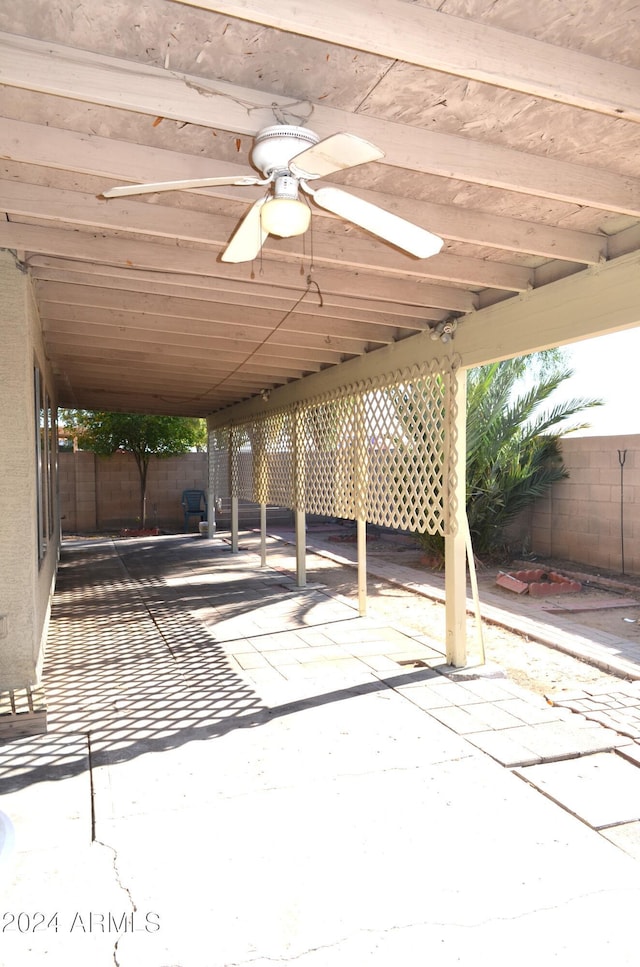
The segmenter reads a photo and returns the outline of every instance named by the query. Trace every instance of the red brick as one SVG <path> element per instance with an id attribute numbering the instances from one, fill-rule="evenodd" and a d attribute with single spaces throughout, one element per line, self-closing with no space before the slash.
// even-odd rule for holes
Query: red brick
<path id="1" fill-rule="evenodd" d="M 496 584 L 508 590 L 514 591 L 515 593 L 520 594 L 526 593 L 529 588 L 528 584 L 520 580 L 512 574 L 500 573 L 496 579 Z"/>

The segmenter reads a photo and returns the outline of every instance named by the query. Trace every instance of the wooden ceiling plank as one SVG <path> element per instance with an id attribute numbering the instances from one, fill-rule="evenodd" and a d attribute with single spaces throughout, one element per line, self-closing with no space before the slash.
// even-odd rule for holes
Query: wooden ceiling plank
<path id="1" fill-rule="evenodd" d="M 207 402 L 201 400 L 189 402 L 160 400 L 155 396 L 127 394 L 126 397 L 113 391 L 94 391 L 93 387 L 85 385 L 79 388 L 85 403 L 83 408 L 119 412 L 141 412 L 151 414 L 165 415 L 169 413 L 176 416 L 199 417 L 204 417 L 211 408 L 211 401 Z M 78 403 L 70 388 L 61 387 L 59 391 L 59 405 L 65 407 L 76 408 Z M 221 401 L 220 406 L 224 405 Z"/>
<path id="2" fill-rule="evenodd" d="M 269 0 L 177 0 L 187 5 L 383 56 L 432 69 L 608 115 L 640 121 L 640 71 L 577 51 L 557 46 L 501 29 L 398 0 L 324 0 L 319 4 L 307 4 L 294 0 L 280 0 L 275 4 Z"/>
<path id="3" fill-rule="evenodd" d="M 286 311 L 299 296 L 297 291 L 280 286 L 260 286 L 259 295 L 253 282 L 221 278 L 209 278 L 176 274 L 168 275 L 97 263 L 85 263 L 33 255 L 29 260 L 30 274 L 34 280 L 53 281 L 82 285 L 88 284 L 132 291 L 166 292 L 170 296 L 174 294 L 206 301 L 228 301 L 234 304 L 252 306 L 257 302 L 261 305 L 276 305 Z M 331 308 L 336 317 L 360 318 L 364 321 L 390 322 L 401 328 L 419 328 L 423 319 L 440 321 L 448 316 L 445 311 L 394 302 L 377 302 L 371 299 L 358 299 L 342 293 L 322 292 L 323 305 Z"/>
<path id="4" fill-rule="evenodd" d="M 84 332 L 80 342 L 76 333 L 66 332 L 57 332 L 50 329 L 44 335 L 45 347 L 53 357 L 64 354 L 65 360 L 70 353 L 76 354 L 101 352 L 106 353 L 130 353 L 154 360 L 171 362 L 180 365 L 182 360 L 188 360 L 189 367 L 193 366 L 194 354 L 193 347 L 183 344 L 169 345 L 142 339 L 138 340 L 113 337 L 97 336 Z M 304 358 L 289 362 L 281 356 L 267 356 L 255 353 L 251 358 L 251 367 L 255 372 L 270 373 L 286 376 L 303 370 L 307 372 L 322 370 L 322 363 Z M 246 351 L 242 353 L 225 352 L 219 349 L 211 350 L 211 357 L 220 365 L 243 363 L 247 357 Z M 198 346 L 199 352 L 205 359 L 205 348 Z"/>
<path id="5" fill-rule="evenodd" d="M 259 296 L 252 292 L 240 292 L 179 286 L 160 285 L 158 281 L 144 281 L 122 278 L 113 278 L 87 273 L 72 273 L 61 270 L 31 268 L 30 273 L 35 282 L 52 282 L 65 285 L 94 286 L 126 292 L 158 294 L 159 290 L 169 298 L 197 299 L 204 303 L 221 303 L 248 308 L 274 309 L 283 313 L 291 309 L 291 299 L 268 298 L 266 294 Z M 352 308 L 342 307 L 335 303 L 323 300 L 324 308 L 331 306 L 331 314 L 334 319 L 341 318 L 417 331 L 428 328 L 434 314 L 417 316 L 392 315 L 388 312 L 377 312 L 358 309 L 357 304 Z M 308 315 L 317 313 L 318 304 L 310 305 L 303 301 L 296 308 L 296 312 Z M 441 313 L 434 315 L 445 316 Z"/>
<path id="6" fill-rule="evenodd" d="M 76 346 L 64 343 L 47 341 L 46 345 L 52 354 L 52 359 L 56 359 L 56 354 L 61 351 L 64 353 L 64 366 L 66 370 L 75 363 L 101 363 L 106 366 L 113 372 L 113 365 L 117 365 L 119 374 L 122 367 L 151 366 L 154 372 L 164 372 L 171 376 L 172 374 L 193 375 L 215 372 L 228 372 L 240 364 L 231 362 L 225 363 L 212 354 L 210 365 L 201 356 L 199 362 L 194 362 L 193 358 L 182 356 L 162 356 L 147 349 L 124 349 L 120 346 L 110 347 L 108 357 L 102 347 L 94 345 L 88 346 L 84 345 Z M 257 379 L 299 379 L 303 373 L 319 372 L 319 368 L 307 369 L 303 366 L 296 367 L 256 365 L 252 357 L 246 361 L 241 361 L 242 366 L 241 373 L 244 378 Z"/>
<path id="7" fill-rule="evenodd" d="M 41 319 L 44 337 L 69 335 L 76 343 L 94 338 L 115 339 L 122 344 L 157 344 L 171 351 L 179 340 L 179 345 L 190 347 L 190 351 L 219 353 L 222 359 L 241 361 L 251 352 L 261 359 L 286 362 L 295 366 L 304 364 L 304 368 L 311 369 L 316 362 L 320 369 L 322 365 L 340 362 L 344 349 L 332 349 L 330 345 L 312 346 L 313 355 L 310 360 L 311 347 L 280 344 L 274 348 L 268 342 L 256 349 L 255 341 L 222 334 L 207 335 L 188 333 L 163 332 L 159 330 L 139 329 L 132 326 L 118 327 L 94 320 L 89 324 L 69 317 L 59 318 L 43 315 Z"/>
<path id="8" fill-rule="evenodd" d="M 172 273 L 176 272 L 203 276 L 232 278 L 247 281 L 252 269 L 251 264 L 240 268 L 217 262 L 210 254 L 193 249 L 188 250 L 144 241 L 128 241 L 125 249 L 119 238 L 103 238 L 89 233 L 0 221 L 0 248 L 21 249 L 39 254 L 43 252 L 60 257 Z M 427 282 L 390 278 L 326 268 L 313 274 L 323 292 L 341 291 L 355 297 L 359 294 L 380 300 L 399 301 L 418 306 L 427 305 L 463 312 L 470 311 L 477 303 L 473 293 L 447 286 L 434 286 Z M 275 272 L 275 264 L 265 259 L 262 264 L 262 273 L 254 277 L 256 286 L 282 283 L 284 277 L 300 295 L 303 283 L 299 269 L 279 263 Z"/>
<path id="9" fill-rule="evenodd" d="M 168 299 L 163 296 L 126 293 L 92 287 L 66 286 L 55 283 L 41 283 L 37 287 L 39 305 L 48 307 L 54 304 L 112 311 L 119 313 L 119 319 L 125 326 L 130 315 L 149 315 L 155 320 L 163 316 L 188 329 L 192 320 L 209 323 L 213 322 L 259 330 L 260 335 L 276 330 L 289 333 L 315 331 L 329 335 L 334 334 L 363 341 L 371 339 L 381 342 L 393 342 L 398 336 L 395 327 L 351 322 L 347 320 L 336 320 L 328 314 L 324 316 L 319 312 L 312 316 L 290 312 L 284 322 L 282 313 L 267 309 L 256 309 L 249 314 L 243 308 L 219 303 L 201 303 L 196 300 Z"/>
<path id="10" fill-rule="evenodd" d="M 122 363 L 122 374 L 124 379 L 135 385 L 137 380 L 141 387 L 148 383 L 180 383 L 200 385 L 213 383 L 222 378 L 232 378 L 238 386 L 260 386 L 267 382 L 286 382 L 287 377 L 281 378 L 269 378 L 260 373 L 247 373 L 232 366 L 226 367 L 216 367 L 209 371 L 201 369 L 191 375 L 186 371 L 175 370 L 171 372 L 151 365 L 146 365 L 142 368 L 131 361 L 124 359 Z M 99 356 L 94 357 L 78 357 L 65 362 L 64 368 L 66 373 L 82 378 L 83 373 L 108 376 L 114 372 L 108 361 Z"/>
<path id="11" fill-rule="evenodd" d="M 273 331 L 269 329 L 244 329 L 240 327 L 230 328 L 226 322 L 203 322 L 194 320 L 183 330 L 178 329 L 175 321 L 168 317 L 157 317 L 140 313 L 122 314 L 112 310 L 92 309 L 88 312 L 84 307 L 68 306 L 63 307 L 58 304 L 43 303 L 41 309 L 43 324 L 46 320 L 59 318 L 89 327 L 100 324 L 111 326 L 115 330 L 131 327 L 151 333 L 164 332 L 183 332 L 185 339 L 195 340 L 202 336 L 215 337 L 219 342 L 229 341 L 237 343 L 245 342 L 252 347 L 258 347 L 266 338 L 271 345 L 297 346 L 309 350 L 331 348 L 338 353 L 351 353 L 364 352 L 370 344 L 379 340 L 365 340 L 353 337 L 319 332 Z"/>
<path id="12" fill-rule="evenodd" d="M 239 176 L 247 173 L 243 166 L 106 138 L 48 127 L 47 137 L 43 138 L 41 125 L 0 117 L 0 139 L 5 157 L 24 163 L 84 173 L 103 178 L 110 183 L 136 181 L 140 182 L 198 177 Z M 546 225 L 526 220 L 402 197 L 358 187 L 349 189 L 358 196 L 404 217 L 445 238 L 477 245 L 590 264 L 597 264 L 606 253 L 606 237 Z M 215 188 L 198 190 L 203 194 L 252 204 L 264 189 L 221 186 Z M 318 208 L 314 212 L 323 219 L 329 214 Z"/>
<path id="13" fill-rule="evenodd" d="M 288 98 L 219 81 L 205 79 L 91 52 L 0 32 L 0 82 L 6 85 L 211 127 L 219 127 L 250 136 L 263 127 L 273 124 L 277 107 L 287 110 Z M 613 172 L 532 155 L 488 143 L 430 131 L 314 104 L 313 121 L 316 132 L 323 138 L 344 129 L 379 144 L 385 152 L 384 164 L 405 168 L 630 215 L 640 215 L 640 179 L 624 177 Z"/>
<path id="14" fill-rule="evenodd" d="M 252 386 L 239 385 L 230 379 L 226 380 L 222 377 L 215 381 L 201 384 L 192 388 L 180 381 L 174 386 L 165 386 L 162 380 L 153 381 L 147 386 L 137 386 L 135 376 L 121 385 L 100 374 L 78 374 L 74 380 L 74 386 L 83 399 L 99 390 L 102 396 L 116 398 L 125 396 L 124 404 L 133 399 L 137 399 L 142 405 L 141 412 L 146 412 L 145 407 L 155 398 L 160 400 L 163 396 L 165 407 L 169 402 L 186 404 L 191 403 L 192 407 L 189 411 L 191 415 L 203 415 L 211 411 L 212 406 L 216 401 L 225 406 L 231 401 L 239 398 L 248 399 L 257 395 L 261 390 L 263 384 L 258 380 Z M 160 412 L 176 412 L 172 409 L 167 408 Z M 166 397 L 170 394 L 174 397 L 170 402 Z M 85 408 L 94 408 L 89 404 Z M 104 405 L 103 409 L 112 409 Z"/>
<path id="15" fill-rule="evenodd" d="M 145 413 L 150 398 L 155 398 L 160 412 L 160 407 L 165 406 L 164 412 L 175 412 L 174 408 L 176 404 L 188 407 L 191 415 L 201 415 L 211 409 L 212 401 L 219 401 L 219 405 L 226 405 L 228 401 L 239 398 L 250 399 L 259 395 L 264 387 L 258 382 L 250 386 L 222 378 L 208 385 L 204 384 L 200 387 L 184 385 L 180 383 L 164 386 L 162 380 L 145 382 L 141 387 L 137 388 L 133 377 L 129 382 L 125 380 L 116 389 L 105 374 L 92 374 L 91 379 L 83 383 L 76 383 L 78 390 L 84 398 L 88 391 L 94 394 L 100 393 L 105 399 L 121 399 L 120 408 L 130 410 L 132 398 L 140 401 L 136 407 Z M 115 408 L 111 403 L 106 403 L 100 407 L 110 411 Z"/>
<path id="16" fill-rule="evenodd" d="M 213 367 L 209 370 L 203 369 L 192 371 L 187 368 L 176 368 L 157 366 L 153 360 L 118 358 L 119 375 L 142 387 L 147 380 L 149 384 L 161 382 L 166 385 L 183 383 L 190 386 L 200 383 L 210 383 L 232 376 L 236 385 L 254 387 L 256 383 L 266 385 L 282 384 L 293 378 L 302 378 L 305 374 L 303 370 L 298 371 L 296 376 L 274 373 L 270 375 L 243 369 L 236 371 L 231 367 Z M 112 366 L 101 357 L 77 356 L 65 357 L 64 370 L 71 379 L 89 374 L 107 376 L 113 372 Z"/>
<path id="17" fill-rule="evenodd" d="M 102 201 L 84 193 L 4 180 L 0 180 L 0 195 L 2 207 L 7 214 L 47 220 L 60 227 L 80 225 L 93 231 L 102 229 L 196 242 L 219 251 L 223 249 L 237 225 L 237 221 L 232 218 L 131 201 Z M 319 267 L 323 265 L 350 266 L 358 271 L 394 274 L 402 276 L 526 292 L 534 280 L 531 271 L 525 268 L 505 263 L 445 254 L 422 260 L 411 259 L 381 242 L 358 238 L 330 238 L 317 232 L 314 241 L 314 261 Z M 276 240 L 269 237 L 263 248 L 263 256 L 300 260 L 300 239 Z"/>

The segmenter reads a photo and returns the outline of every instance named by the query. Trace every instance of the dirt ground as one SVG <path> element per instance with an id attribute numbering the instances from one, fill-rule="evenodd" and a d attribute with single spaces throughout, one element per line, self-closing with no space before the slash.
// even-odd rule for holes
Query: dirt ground
<path id="1" fill-rule="evenodd" d="M 546 645 L 523 637 L 499 626 L 482 623 L 486 661 L 498 665 L 511 680 L 538 694 L 557 695 L 564 691 L 573 691 L 585 685 L 615 685 L 620 679 Z M 528 600 L 527 607 L 533 618 L 537 612 L 544 621 L 543 605 L 556 604 L 562 606 L 569 597 L 573 600 L 592 601 L 595 597 L 604 603 L 632 599 L 638 602 L 631 607 L 567 613 L 567 619 L 583 628 L 586 635 L 591 627 L 640 643 L 640 580 L 620 576 L 570 571 L 568 562 L 545 561 L 543 566 L 566 575 L 570 573 L 583 582 L 583 590 L 579 593 Z M 371 576 L 368 580 L 368 612 L 384 615 L 398 625 L 443 642 L 445 629 L 444 605 Z M 307 560 L 307 579 L 309 583 L 319 583 L 357 603 L 356 570 L 309 552 Z M 415 567 L 419 573 L 425 574 L 420 552 L 403 544 L 394 545 L 387 541 L 373 541 L 368 544 L 368 555 L 372 558 L 383 555 L 406 567 Z M 496 588 L 495 579 L 499 570 L 511 570 L 510 565 L 478 569 L 480 599 L 485 588 L 504 596 L 504 609 L 508 610 L 512 593 Z M 295 561 L 291 546 L 274 544 L 269 549 L 269 562 L 295 570 Z M 468 618 L 469 655 L 480 652 L 474 618 Z M 510 562 L 514 568 L 539 566 L 532 563 Z M 340 555 L 340 543 L 333 548 Z"/>

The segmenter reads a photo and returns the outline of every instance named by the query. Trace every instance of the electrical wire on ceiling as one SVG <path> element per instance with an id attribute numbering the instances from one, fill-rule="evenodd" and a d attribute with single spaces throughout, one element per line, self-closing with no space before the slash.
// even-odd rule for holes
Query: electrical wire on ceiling
<path id="1" fill-rule="evenodd" d="M 223 385 L 244 367 L 269 341 L 280 329 L 306 297 L 314 290 L 317 294 L 320 308 L 323 308 L 323 299 L 321 290 L 318 283 L 314 280 L 309 272 L 307 276 L 305 289 L 276 325 L 244 359 L 239 363 L 224 377 L 202 392 L 193 396 L 181 398 L 159 396 L 164 402 L 179 403 L 189 403 L 204 399 Z"/>

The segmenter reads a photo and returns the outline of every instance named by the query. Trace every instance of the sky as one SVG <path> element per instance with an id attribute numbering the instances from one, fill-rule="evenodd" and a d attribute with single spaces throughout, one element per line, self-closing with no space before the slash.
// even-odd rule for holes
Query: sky
<path id="1" fill-rule="evenodd" d="M 575 432 L 574 436 L 599 436 L 640 434 L 640 408 L 638 404 L 640 373 L 640 327 L 585 340 L 563 347 L 569 367 L 574 370 L 574 375 L 564 383 L 552 400 L 556 402 L 577 397 L 599 398 L 604 400 L 605 405 L 585 411 L 583 419 L 591 424 L 590 428 Z"/>

